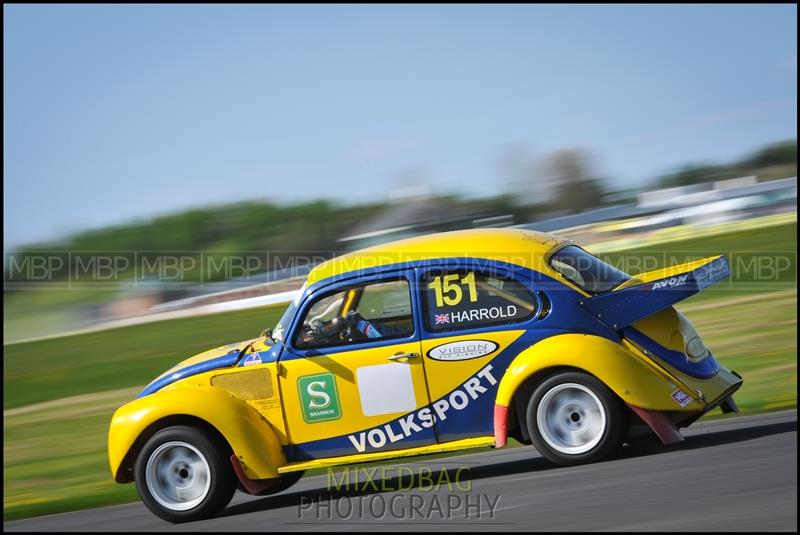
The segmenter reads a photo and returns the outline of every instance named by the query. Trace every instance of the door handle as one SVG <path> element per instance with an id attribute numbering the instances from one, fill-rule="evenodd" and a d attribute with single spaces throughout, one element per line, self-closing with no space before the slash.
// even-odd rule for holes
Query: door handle
<path id="1" fill-rule="evenodd" d="M 420 354 L 418 353 L 403 353 L 401 352 L 388 357 L 388 360 L 393 361 L 407 361 L 413 359 L 419 358 Z"/>

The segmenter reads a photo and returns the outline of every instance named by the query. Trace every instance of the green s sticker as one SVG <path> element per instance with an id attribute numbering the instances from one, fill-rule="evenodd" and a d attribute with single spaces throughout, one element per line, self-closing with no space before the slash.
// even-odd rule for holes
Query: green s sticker
<path id="1" fill-rule="evenodd" d="M 298 385 L 304 420 L 308 423 L 313 423 L 338 419 L 341 415 L 339 399 L 334 375 L 330 373 L 324 373 L 315 375 L 299 377 Z"/>

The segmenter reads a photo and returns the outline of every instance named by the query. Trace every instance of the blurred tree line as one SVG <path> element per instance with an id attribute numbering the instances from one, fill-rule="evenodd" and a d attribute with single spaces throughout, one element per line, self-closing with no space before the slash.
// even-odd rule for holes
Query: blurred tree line
<path id="1" fill-rule="evenodd" d="M 282 206 L 267 202 L 250 201 L 205 208 L 198 208 L 154 218 L 148 221 L 134 222 L 81 232 L 57 243 L 38 244 L 20 248 L 4 264 L 4 278 L 6 282 L 33 264 L 33 257 L 51 251 L 69 251 L 71 259 L 55 263 L 59 267 L 51 272 L 54 280 L 65 279 L 70 271 L 74 274 L 93 260 L 91 255 L 107 255 L 111 254 L 148 256 L 170 255 L 199 258 L 202 251 L 207 256 L 216 255 L 222 259 L 226 254 L 243 255 L 249 253 L 270 252 L 276 264 L 281 265 L 281 258 L 304 252 L 322 255 L 331 250 L 338 237 L 356 223 L 375 214 L 385 207 L 380 203 L 343 207 L 326 200 L 318 201 Z M 197 269 L 186 272 L 189 279 L 199 280 L 201 264 L 197 264 Z M 224 271 L 219 271 L 210 280 L 225 278 Z M 264 265 L 259 265 L 258 270 L 264 271 Z M 130 277 L 135 272 L 131 266 Z"/>
<path id="2" fill-rule="evenodd" d="M 375 203 L 347 206 L 324 200 L 283 206 L 265 202 L 251 201 L 206 208 L 199 208 L 158 217 L 148 221 L 135 222 L 82 232 L 57 243 L 38 244 L 19 248 L 5 262 L 3 279 L 7 282 L 25 281 L 28 268 L 36 269 L 38 259 L 45 254 L 49 268 L 49 280 L 57 281 L 66 280 L 70 272 L 74 281 L 77 273 L 90 273 L 96 268 L 102 272 L 102 258 L 111 256 L 115 266 L 126 266 L 119 273 L 126 278 L 142 277 L 142 269 L 137 274 L 133 267 L 152 265 L 165 257 L 178 257 L 181 263 L 188 258 L 203 258 L 204 262 L 190 262 L 191 268 L 183 270 L 183 282 L 223 280 L 231 276 L 249 276 L 264 271 L 292 267 L 304 262 L 316 262 L 346 252 L 347 246 L 338 241 L 354 227 L 395 207 L 393 203 Z M 510 214 L 513 222 L 515 210 L 509 196 L 474 200 L 448 195 L 427 199 L 427 203 L 436 207 L 436 216 L 444 219 L 449 213 L 472 214 L 478 216 Z M 209 266 L 221 266 L 233 257 L 245 258 L 269 254 L 269 261 L 236 268 L 236 275 L 232 275 L 223 268 L 208 270 Z M 5 290 L 14 290 L 13 284 Z"/>
<path id="3" fill-rule="evenodd" d="M 525 216 L 524 221 L 549 215 L 561 215 L 581 212 L 591 208 L 601 206 L 606 203 L 606 195 L 610 189 L 607 180 L 596 175 L 592 154 L 589 150 L 581 148 L 568 148 L 553 152 L 540 158 L 519 147 L 511 147 L 500 157 L 499 166 L 516 198 L 516 204 Z"/>
<path id="4" fill-rule="evenodd" d="M 691 164 L 683 166 L 676 171 L 659 177 L 657 181 L 658 187 L 668 187 L 683 186 L 748 176 L 758 176 L 760 180 L 768 180 L 796 176 L 797 172 L 797 144 L 795 139 L 769 145 L 742 159 L 728 164 L 717 165 L 707 164 Z"/>
<path id="5" fill-rule="evenodd" d="M 788 140 L 766 146 L 739 160 L 724 164 L 687 164 L 672 172 L 656 177 L 643 186 L 624 191 L 616 191 L 609 179 L 598 175 L 591 151 L 581 148 L 569 148 L 553 152 L 541 158 L 534 158 L 518 147 L 513 148 L 501 158 L 500 167 L 510 180 L 513 189 L 519 189 L 521 209 L 530 217 L 546 214 L 554 216 L 581 212 L 622 201 L 634 201 L 637 194 L 644 190 L 693 185 L 748 176 L 757 176 L 760 181 L 797 176 L 797 140 Z"/>
<path id="6" fill-rule="evenodd" d="M 268 252 L 280 262 L 282 254 L 286 259 L 299 252 L 331 257 L 343 248 L 338 240 L 359 224 L 391 209 L 394 204 L 386 202 L 344 206 L 325 199 L 293 205 L 278 205 L 267 202 L 250 201 L 214 207 L 193 209 L 148 220 L 82 232 L 57 243 L 22 247 L 13 253 L 13 260 L 18 267 L 27 256 L 33 256 L 42 251 L 71 251 L 74 263 L 81 253 L 145 252 L 158 253 L 216 254 L 254 252 Z M 589 151 L 577 147 L 554 152 L 539 161 L 519 153 L 503 162 L 505 172 L 514 178 L 508 194 L 491 198 L 465 199 L 450 195 L 431 198 L 426 201 L 436 207 L 436 216 L 443 218 L 452 213 L 508 216 L 511 222 L 518 223 L 600 207 L 624 198 L 614 192 L 609 180 L 598 176 Z M 767 146 L 740 160 L 725 165 L 687 165 L 674 172 L 656 178 L 651 187 L 682 186 L 757 174 L 762 180 L 796 175 L 796 141 L 792 140 Z M 9 281 L 9 257 L 4 267 L 5 280 Z M 64 265 L 61 275 L 65 277 L 71 265 Z M 214 278 L 225 278 L 220 272 Z"/>

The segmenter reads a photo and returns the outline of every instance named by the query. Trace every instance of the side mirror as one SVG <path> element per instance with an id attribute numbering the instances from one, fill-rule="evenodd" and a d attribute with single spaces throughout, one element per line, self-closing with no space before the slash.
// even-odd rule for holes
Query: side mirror
<path id="1" fill-rule="evenodd" d="M 260 337 L 265 337 L 269 339 L 272 339 L 272 330 L 270 329 L 265 329 L 260 333 Z"/>

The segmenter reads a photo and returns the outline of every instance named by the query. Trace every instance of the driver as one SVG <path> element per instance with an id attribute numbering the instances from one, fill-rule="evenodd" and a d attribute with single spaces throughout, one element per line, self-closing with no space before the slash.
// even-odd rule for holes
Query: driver
<path id="1" fill-rule="evenodd" d="M 344 331 L 348 326 L 352 331 L 356 331 L 364 337 L 371 339 L 385 337 L 403 333 L 404 329 L 369 321 L 365 319 L 356 311 L 351 310 L 343 317 L 336 316 L 329 321 L 324 321 L 325 312 L 309 321 L 309 325 L 314 336 L 319 339 L 329 337 L 335 333 Z"/>
<path id="2" fill-rule="evenodd" d="M 368 338 L 378 338 L 392 336 L 397 334 L 401 334 L 405 331 L 403 328 L 375 323 L 366 320 L 356 311 L 349 311 L 346 316 L 347 322 Z"/>

